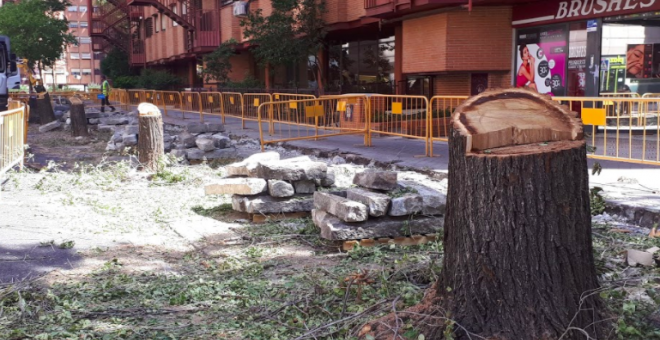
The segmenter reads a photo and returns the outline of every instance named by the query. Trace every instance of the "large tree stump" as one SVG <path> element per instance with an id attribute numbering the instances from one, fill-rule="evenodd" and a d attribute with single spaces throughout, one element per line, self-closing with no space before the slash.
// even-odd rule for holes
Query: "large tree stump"
<path id="1" fill-rule="evenodd" d="M 397 313 L 399 318 L 412 319 L 419 331 L 429 339 L 441 339 L 446 317 L 454 320 L 466 330 L 454 327 L 458 339 L 468 339 L 465 330 L 488 339 L 509 340 L 543 340 L 558 339 L 571 327 L 582 329 L 598 340 L 609 325 L 603 321 L 604 308 L 597 292 L 598 284 L 592 251 L 591 221 L 586 150 L 581 123 L 574 113 L 539 94 L 520 89 L 485 92 L 469 99 L 455 111 L 451 119 L 453 128 L 449 143 L 449 182 L 445 220 L 443 268 L 438 281 L 423 303 L 408 310 L 418 314 Z M 380 339 L 392 339 L 392 332 L 375 322 L 362 330 L 362 335 L 371 334 Z M 561 340 L 585 339 L 585 334 L 575 330 L 567 333 Z M 391 326 L 395 324 L 391 315 L 382 320 Z"/>
<path id="2" fill-rule="evenodd" d="M 164 155 L 163 122 L 160 111 L 155 105 L 147 103 L 143 103 L 138 106 L 139 118 L 138 153 L 139 162 L 146 169 L 154 171 L 158 169 L 158 162 Z"/>
<path id="3" fill-rule="evenodd" d="M 80 136 L 84 137 L 88 137 L 89 133 L 87 125 L 87 119 L 85 111 L 84 103 L 78 97 L 73 97 L 69 100 L 71 101 L 70 114 L 71 123 L 72 131 L 72 136 L 76 137 Z"/>
<path id="4" fill-rule="evenodd" d="M 39 117 L 41 125 L 47 124 L 56 120 L 49 94 L 47 93 L 40 93 L 36 100 L 36 109 L 31 111 Z"/>

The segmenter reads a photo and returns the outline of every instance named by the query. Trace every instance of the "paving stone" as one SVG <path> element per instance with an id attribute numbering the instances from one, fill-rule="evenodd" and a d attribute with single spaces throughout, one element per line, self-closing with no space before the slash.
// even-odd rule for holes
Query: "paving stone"
<path id="1" fill-rule="evenodd" d="M 315 209 L 323 210 L 331 214 L 336 216 L 343 221 L 350 222 L 360 222 L 368 219 L 368 210 L 367 206 L 361 203 L 338 196 L 321 192 L 314 192 L 314 203 Z"/>
<path id="2" fill-rule="evenodd" d="M 225 131 L 225 127 L 224 124 L 220 123 L 211 123 L 207 122 L 206 125 L 206 131 L 211 132 L 223 132 Z"/>
<path id="3" fill-rule="evenodd" d="M 198 133 L 202 133 L 207 132 L 207 125 L 204 123 L 196 122 L 192 122 L 187 124 L 185 128 L 187 132 L 192 133 L 190 134 Z"/>
<path id="4" fill-rule="evenodd" d="M 115 129 L 115 126 L 113 125 L 106 125 L 101 124 L 97 125 L 97 130 L 100 132 L 109 132 L 114 133 Z"/>
<path id="5" fill-rule="evenodd" d="M 39 132 L 47 132 L 59 128 L 64 124 L 56 119 L 55 121 L 42 125 L 39 128 Z"/>
<path id="6" fill-rule="evenodd" d="M 233 194 L 238 195 L 255 195 L 260 194 L 266 191 L 268 187 L 267 183 L 264 179 L 248 178 L 226 178 L 205 186 L 205 194 L 208 195 Z"/>
<path id="7" fill-rule="evenodd" d="M 184 148 L 188 148 L 195 147 L 196 145 L 196 137 L 190 133 L 184 132 L 179 135 L 177 139 L 178 143 L 179 144 Z"/>
<path id="8" fill-rule="evenodd" d="M 423 202 L 422 213 L 426 215 L 441 215 L 445 214 L 446 208 L 446 195 L 438 190 L 429 187 L 414 181 L 399 181 L 399 185 L 416 190 L 419 195 L 422 196 Z"/>
<path id="9" fill-rule="evenodd" d="M 236 149 L 217 149 L 209 152 L 205 152 L 197 148 L 191 148 L 186 150 L 187 152 L 187 160 L 201 160 L 205 159 L 210 160 L 226 158 L 233 159 L 239 156 Z"/>
<path id="10" fill-rule="evenodd" d="M 122 140 L 123 144 L 126 146 L 133 146 L 137 145 L 138 140 L 136 134 L 124 134 Z"/>
<path id="11" fill-rule="evenodd" d="M 403 217 L 382 217 L 371 219 L 365 222 L 351 223 L 344 222 L 335 216 L 321 210 L 315 209 L 311 211 L 314 224 L 321 230 L 321 237 L 331 240 L 351 240 L 369 238 L 382 238 L 440 233 L 444 225 L 444 217 L 427 216 Z"/>
<path id="12" fill-rule="evenodd" d="M 231 139 L 228 137 L 221 134 L 215 134 L 210 137 L 212 138 L 214 142 L 216 147 L 222 149 L 227 148 L 231 146 Z"/>
<path id="13" fill-rule="evenodd" d="M 376 217 L 383 216 L 387 214 L 391 202 L 391 198 L 387 195 L 380 193 L 373 192 L 366 189 L 358 188 L 348 188 L 347 191 L 347 199 L 359 202 L 367 206 L 369 210 L 369 215 Z"/>
<path id="14" fill-rule="evenodd" d="M 369 189 L 386 190 L 388 191 L 396 189 L 398 187 L 397 182 L 397 173 L 388 171 L 364 171 L 355 175 L 353 182 L 355 184 Z"/>
<path id="15" fill-rule="evenodd" d="M 296 195 L 290 198 L 278 198 L 267 195 L 253 196 L 254 197 L 235 195 L 232 198 L 232 206 L 234 210 L 254 214 L 271 214 L 297 212 L 308 212 L 312 210 L 314 205 L 314 198 L 310 195 Z"/>
<path id="16" fill-rule="evenodd" d="M 274 197 L 289 197 L 293 196 L 295 192 L 293 186 L 289 183 L 284 181 L 278 180 L 268 180 L 268 190 L 270 195 Z"/>
<path id="17" fill-rule="evenodd" d="M 406 194 L 400 197 L 392 198 L 391 207 L 389 213 L 390 216 L 406 216 L 419 213 L 422 211 L 423 204 L 423 200 L 421 195 L 416 194 Z"/>
<path id="18" fill-rule="evenodd" d="M 107 118 L 100 118 L 100 124 L 109 125 L 122 125 L 127 124 L 129 123 L 129 119 L 124 117 L 109 117 Z"/>
<path id="19" fill-rule="evenodd" d="M 255 177 L 267 179 L 275 179 L 292 181 L 321 179 L 326 177 L 327 171 L 327 164 L 323 162 L 292 162 L 289 160 L 282 160 L 280 161 L 267 161 L 261 162 L 252 170 L 248 171 L 249 177 Z"/>
<path id="20" fill-rule="evenodd" d="M 174 149 L 170 151 L 170 154 L 174 156 L 179 159 L 186 159 L 186 151 L 181 149 Z"/>
<path id="21" fill-rule="evenodd" d="M 258 153 L 252 155 L 240 162 L 234 163 L 226 166 L 225 169 L 227 176 L 248 176 L 249 172 L 249 169 L 255 169 L 259 162 L 264 161 L 275 161 L 280 159 L 279 153 L 271 151 L 268 152 Z"/>
<path id="22" fill-rule="evenodd" d="M 298 181 L 293 181 L 292 183 L 296 193 L 303 194 L 313 194 L 316 190 L 316 184 L 314 181 L 310 180 L 302 180 Z"/>
<path id="23" fill-rule="evenodd" d="M 94 119 L 101 118 L 101 113 L 98 111 L 87 111 L 85 112 L 86 118 L 90 119 Z"/>
<path id="24" fill-rule="evenodd" d="M 199 149 L 206 152 L 215 150 L 216 148 L 212 139 L 211 139 L 200 138 L 196 139 L 196 144 Z"/>

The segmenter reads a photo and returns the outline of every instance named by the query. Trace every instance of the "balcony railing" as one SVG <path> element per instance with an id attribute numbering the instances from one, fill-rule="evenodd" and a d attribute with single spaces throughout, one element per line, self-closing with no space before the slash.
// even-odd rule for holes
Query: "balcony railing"
<path id="1" fill-rule="evenodd" d="M 194 46 L 195 48 L 216 47 L 220 44 L 220 26 L 219 19 L 220 15 L 219 10 L 198 10 L 193 13 L 193 17 L 194 25 L 196 29 L 195 33 Z"/>
<path id="2" fill-rule="evenodd" d="M 365 0 L 364 4 L 364 8 L 366 9 L 373 8 L 385 5 L 391 4 L 395 2 L 394 0 Z"/>

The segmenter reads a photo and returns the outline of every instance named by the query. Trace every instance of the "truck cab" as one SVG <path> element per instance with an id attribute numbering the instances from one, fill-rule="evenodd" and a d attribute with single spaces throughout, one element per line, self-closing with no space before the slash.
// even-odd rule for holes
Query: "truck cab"
<path id="1" fill-rule="evenodd" d="M 20 88 L 20 74 L 17 67 L 15 54 L 11 53 L 9 37 L 0 35 L 0 111 L 6 111 L 9 97 L 9 89 L 16 89 Z"/>

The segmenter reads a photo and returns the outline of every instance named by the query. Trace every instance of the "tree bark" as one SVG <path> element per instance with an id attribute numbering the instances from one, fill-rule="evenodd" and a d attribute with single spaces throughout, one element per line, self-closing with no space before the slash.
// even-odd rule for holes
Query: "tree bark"
<path id="1" fill-rule="evenodd" d="M 163 122 L 160 112 L 156 110 L 156 112 L 140 113 L 139 120 L 138 151 L 139 161 L 144 168 L 155 172 L 158 168 L 158 162 L 160 158 L 164 156 Z"/>
<path id="2" fill-rule="evenodd" d="M 603 339 L 608 325 L 604 320 L 605 311 L 597 291 L 599 287 L 593 257 L 586 145 L 573 114 L 565 111 L 537 95 L 521 100 L 517 95 L 528 95 L 520 90 L 505 90 L 506 97 L 488 98 L 488 93 L 474 97 L 458 108 L 452 117 L 453 128 L 449 142 L 449 169 L 447 207 L 445 219 L 443 268 L 438 281 L 423 303 L 410 309 L 417 314 L 400 313 L 399 318 L 407 315 L 418 325 L 417 329 L 428 339 L 442 339 L 447 317 L 465 329 L 453 326 L 457 339 L 470 339 L 466 331 L 484 338 L 502 340 L 548 340 L 552 339 L 581 340 L 587 337 L 576 329 L 582 329 L 595 339 Z M 548 105 L 545 113 L 566 120 L 564 128 L 540 119 L 539 125 L 515 124 L 524 119 L 517 115 L 516 107 L 526 112 L 528 98 L 534 102 Z M 547 128 L 565 130 L 564 138 L 574 133 L 574 139 L 525 144 L 516 142 L 544 135 Z M 485 117 L 495 117 L 495 107 L 505 107 L 510 114 L 503 120 L 515 122 L 508 127 L 470 124 L 470 119 L 483 123 Z M 469 147 L 473 145 L 502 144 L 506 130 L 511 129 L 510 145 L 482 150 Z M 368 330 L 379 339 L 391 339 L 375 321 Z M 486 110 L 477 107 L 492 100 L 504 100 Z M 495 126 L 497 131 L 489 131 L 489 126 Z M 391 317 L 384 322 L 392 325 Z"/>
<path id="3" fill-rule="evenodd" d="M 72 136 L 77 137 L 79 136 L 88 137 L 89 135 L 87 124 L 87 119 L 84 104 L 79 98 L 74 97 L 70 100 L 71 102 L 70 115 L 72 131 Z"/>
<path id="4" fill-rule="evenodd" d="M 44 94 L 39 94 L 36 100 L 36 110 L 34 111 L 39 118 L 42 125 L 47 124 L 56 120 L 56 119 L 51 102 L 50 97 L 48 93 L 42 93 Z"/>

